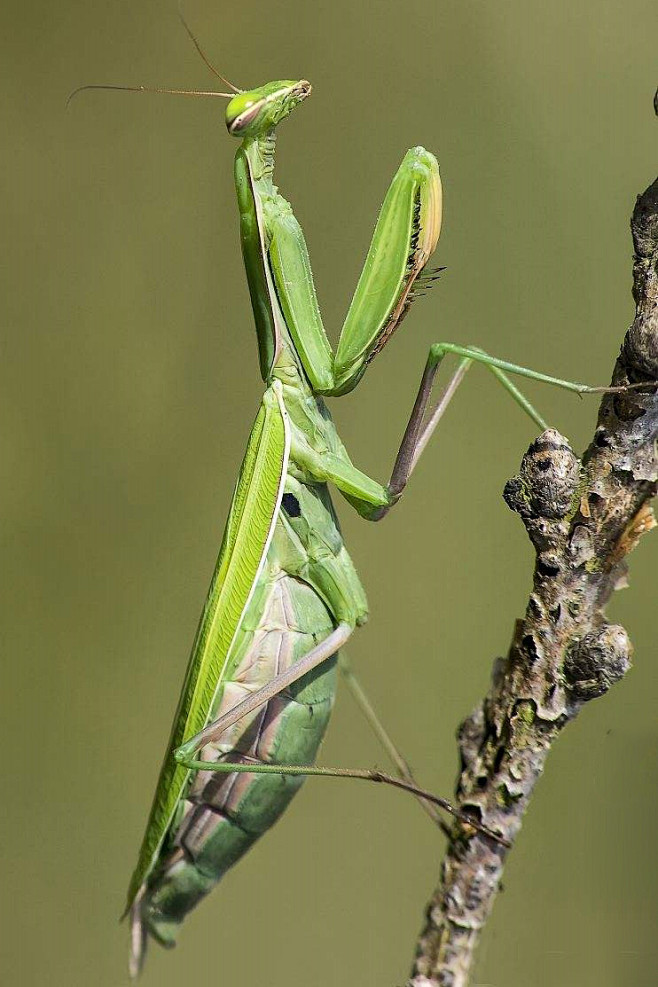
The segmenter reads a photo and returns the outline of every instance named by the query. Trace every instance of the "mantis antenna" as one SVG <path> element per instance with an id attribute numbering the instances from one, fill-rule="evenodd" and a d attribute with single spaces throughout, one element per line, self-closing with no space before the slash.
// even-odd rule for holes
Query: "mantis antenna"
<path id="1" fill-rule="evenodd" d="M 196 37 L 187 23 L 179 7 L 178 11 L 179 17 L 183 26 L 194 45 L 198 53 L 210 71 L 230 88 L 236 94 L 244 91 L 234 85 L 215 68 L 209 60 Z"/>
<path id="2" fill-rule="evenodd" d="M 81 92 L 87 90 L 107 90 L 177 95 L 222 97 L 230 100 L 234 95 L 244 91 L 233 84 L 212 65 L 197 39 L 183 16 L 179 8 L 178 13 L 181 23 L 194 45 L 198 53 L 211 72 L 233 91 L 229 93 L 210 91 L 188 90 L 173 88 L 95 84 L 81 86 L 72 91 L 68 97 L 66 103 L 67 108 L 73 98 Z"/>
<path id="3" fill-rule="evenodd" d="M 105 90 L 135 92 L 192 96 L 199 96 L 222 97 L 230 100 L 234 94 L 212 91 L 206 91 L 175 89 L 157 87 L 135 86 L 128 86 L 105 84 L 91 84 L 79 87 L 72 91 L 69 95 L 66 102 L 67 107 L 76 95 L 83 91 L 90 90 Z"/>

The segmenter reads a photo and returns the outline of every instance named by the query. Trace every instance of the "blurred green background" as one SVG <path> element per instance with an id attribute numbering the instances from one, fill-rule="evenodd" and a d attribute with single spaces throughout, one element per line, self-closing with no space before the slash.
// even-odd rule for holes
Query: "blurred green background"
<path id="1" fill-rule="evenodd" d="M 217 551 L 232 487 L 261 389 L 254 334 L 239 252 L 232 178 L 234 144 L 223 129 L 223 102 L 89 92 L 64 108 L 73 87 L 96 82 L 208 88 L 213 82 L 179 25 L 173 0 L 6 3 L 2 44 L 3 202 L 1 448 L 3 614 L 2 984 L 117 987 L 125 981 L 127 930 L 118 923 L 195 627 Z M 348 2 L 186 0 L 185 13 L 216 64 L 242 87 L 279 77 L 308 77 L 315 95 L 280 131 L 278 179 L 307 233 L 326 324 L 335 333 L 347 306 L 385 188 L 407 146 L 422 142 L 439 156 L 445 189 L 445 224 L 437 259 L 448 268 L 439 286 L 415 310 L 355 393 L 331 407 L 357 464 L 386 478 L 431 340 L 475 341 L 491 352 L 549 372 L 604 384 L 632 313 L 628 219 L 637 193 L 656 177 L 658 128 L 652 113 L 658 17 L 654 0 L 560 2 Z M 529 589 L 532 555 L 521 525 L 501 501 L 501 490 L 533 436 L 533 428 L 484 373 L 474 369 L 398 510 L 381 526 L 370 526 L 339 505 L 346 537 L 370 595 L 372 618 L 349 650 L 386 722 L 426 786 L 449 795 L 456 772 L 454 730 L 487 688 L 492 659 L 505 651 Z M 658 542 L 653 534 L 632 557 L 631 586 L 610 604 L 610 617 L 625 623 L 636 647 L 635 668 L 624 683 L 586 710 L 557 746 L 527 819 L 480 953 L 473 983 L 485 987 L 647 987 L 656 983 L 656 568 Z M 402 985 L 443 845 L 411 798 L 365 786 L 311 780 L 280 824 L 187 922 L 177 951 L 151 950 L 143 985 L 195 984 Z M 346 694 L 342 694 L 322 756 L 326 764 L 368 765 L 384 761 Z M 596 402 L 528 387 L 544 414 L 581 448 L 592 431 Z"/>

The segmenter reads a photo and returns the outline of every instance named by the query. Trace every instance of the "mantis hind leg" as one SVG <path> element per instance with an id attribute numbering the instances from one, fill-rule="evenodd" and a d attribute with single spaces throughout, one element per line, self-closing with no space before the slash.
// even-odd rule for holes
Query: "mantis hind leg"
<path id="1" fill-rule="evenodd" d="M 362 709 L 368 710 L 367 716 L 394 761 L 402 779 L 402 783 L 380 772 L 367 769 L 333 768 L 296 764 L 266 763 L 245 755 L 228 755 L 226 760 L 202 760 L 194 756 L 207 744 L 218 740 L 226 729 L 272 699 L 337 653 L 353 632 L 353 627 L 342 622 L 331 634 L 284 672 L 219 718 L 211 723 L 201 732 L 173 752 L 178 763 L 192 770 L 225 774 L 240 773 L 303 776 L 346 777 L 382 782 L 407 789 L 416 795 L 452 811 L 451 803 L 418 789 L 406 763 L 389 738 L 361 688 L 352 675 L 352 692 L 356 691 Z"/>
<path id="2" fill-rule="evenodd" d="M 238 755 L 239 760 L 201 760 L 195 756 L 205 744 L 217 739 L 230 726 L 288 688 L 292 684 L 337 653 L 353 632 L 353 627 L 342 622 L 328 637 L 287 670 L 277 676 L 266 686 L 260 689 L 220 718 L 212 722 L 201 732 L 174 751 L 175 761 L 191 770 L 224 774 L 270 774 L 274 775 L 349 778 L 380 783 L 407 791 L 422 802 L 434 819 L 437 806 L 490 838 L 498 839 L 497 835 L 454 807 L 450 801 L 425 790 L 417 785 L 406 764 L 379 722 L 366 698 L 365 703 L 369 710 L 370 722 L 378 724 L 377 730 L 381 739 L 387 738 L 386 745 L 398 768 L 399 778 L 371 769 L 323 767 L 312 765 L 264 763 L 243 755 Z"/>
<path id="3" fill-rule="evenodd" d="M 174 755 L 178 762 L 189 767 L 198 766 L 192 756 L 208 743 L 218 740 L 227 729 L 286 690 L 301 678 L 335 655 L 353 632 L 354 628 L 346 623 L 340 623 L 327 637 L 287 669 L 276 676 L 264 686 L 233 707 L 175 750 Z M 230 770 L 219 766 L 213 767 L 211 761 L 207 770 Z M 199 762 L 205 766 L 207 762 Z M 264 764 L 263 768 L 271 767 Z"/>
<path id="4" fill-rule="evenodd" d="M 410 765 L 393 740 L 380 719 L 371 701 L 344 652 L 340 653 L 338 663 L 338 668 L 354 700 L 377 739 L 394 765 L 399 776 L 413 786 L 417 787 L 417 783 L 413 775 Z M 419 796 L 418 802 L 433 822 L 437 824 L 447 836 L 451 835 L 449 828 L 441 817 L 436 805 Z"/>

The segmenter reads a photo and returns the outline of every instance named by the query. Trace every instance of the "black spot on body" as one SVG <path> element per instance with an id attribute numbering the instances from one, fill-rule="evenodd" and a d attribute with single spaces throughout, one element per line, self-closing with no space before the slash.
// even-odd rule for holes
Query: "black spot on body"
<path id="1" fill-rule="evenodd" d="M 282 499 L 282 506 L 287 515 L 292 518 L 297 518 L 301 516 L 301 510 L 299 502 L 293 494 L 289 493 L 284 493 Z"/>

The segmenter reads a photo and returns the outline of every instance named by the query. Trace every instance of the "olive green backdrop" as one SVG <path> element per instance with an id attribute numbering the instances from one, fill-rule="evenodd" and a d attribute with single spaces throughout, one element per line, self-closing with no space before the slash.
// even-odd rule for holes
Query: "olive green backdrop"
<path id="1" fill-rule="evenodd" d="M 255 341 L 239 252 L 232 184 L 233 142 L 223 129 L 223 102 L 90 92 L 64 108 L 68 91 L 93 81 L 207 88 L 213 83 L 177 21 L 175 2 L 6 2 L 3 8 L 2 100 L 2 567 L 2 939 L 1 982 L 22 987 L 117 987 L 124 982 L 128 931 L 118 923 L 199 612 L 216 556 L 229 499 L 260 391 Z M 331 406 L 358 465 L 386 478 L 431 340 L 473 341 L 502 356 L 554 373 L 604 384 L 632 312 L 628 220 L 635 195 L 656 176 L 658 127 L 652 113 L 658 17 L 653 0 L 559 2 L 349 2 L 188 0 L 185 13 L 221 69 L 243 87 L 281 76 L 310 78 L 315 94 L 280 130 L 278 179 L 306 230 L 327 326 L 334 334 L 347 306 L 385 188 L 407 146 L 421 142 L 438 154 L 445 187 L 445 226 L 437 257 L 448 269 L 438 287 L 420 303 L 354 394 Z M 368 589 L 373 616 L 350 650 L 386 721 L 425 785 L 448 795 L 456 773 L 454 728 L 487 688 L 492 659 L 505 651 L 528 592 L 532 557 L 524 531 L 499 496 L 535 431 L 486 374 L 474 369 L 398 510 L 380 526 L 370 526 L 339 505 L 345 534 Z M 647 987 L 656 983 L 656 571 L 658 540 L 653 534 L 632 557 L 631 587 L 613 600 L 610 616 L 625 623 L 636 647 L 634 671 L 608 697 L 593 704 L 559 742 L 529 814 L 481 950 L 474 984 L 501 987 Z M 174 953 L 152 948 L 143 985 L 244 984 L 386 987 L 404 983 L 426 900 L 435 881 L 443 844 L 412 800 L 399 793 L 337 781 L 310 781 L 285 818 L 189 920 Z M 324 763 L 368 766 L 384 760 L 343 692 L 322 755 Z M 581 448 L 593 428 L 596 402 L 529 387 L 542 411 Z"/>

